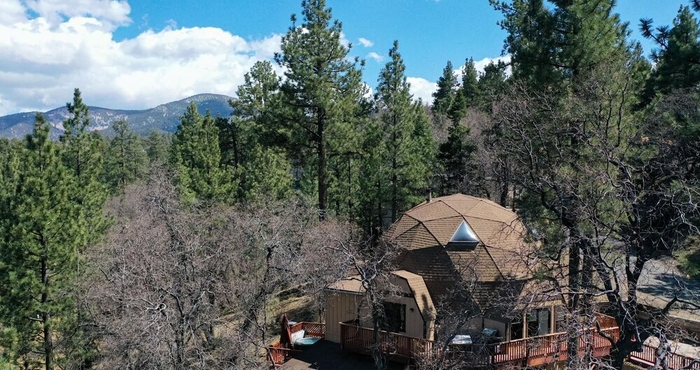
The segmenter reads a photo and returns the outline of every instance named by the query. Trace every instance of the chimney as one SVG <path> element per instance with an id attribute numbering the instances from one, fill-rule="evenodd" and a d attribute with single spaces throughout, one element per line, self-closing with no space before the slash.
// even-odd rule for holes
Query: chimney
<path id="1" fill-rule="evenodd" d="M 429 186 L 427 189 L 427 201 L 429 204 L 432 200 L 432 186 Z"/>

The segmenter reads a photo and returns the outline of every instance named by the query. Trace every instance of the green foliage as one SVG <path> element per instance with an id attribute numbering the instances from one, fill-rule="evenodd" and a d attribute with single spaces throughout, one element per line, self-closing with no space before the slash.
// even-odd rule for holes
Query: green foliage
<path id="1" fill-rule="evenodd" d="M 478 79 L 479 77 L 475 67 L 475 64 L 472 58 L 469 58 L 466 62 L 463 68 L 462 73 L 462 84 L 460 89 L 462 93 L 466 98 L 468 102 L 468 106 L 475 106 L 477 101 L 480 99 L 480 90 L 478 84 Z"/>
<path id="2" fill-rule="evenodd" d="M 199 113 L 194 100 L 188 107 L 186 112 L 181 118 L 181 123 L 174 135 L 171 147 L 171 162 L 177 170 L 176 183 L 180 190 L 184 200 L 191 202 L 196 199 L 210 201 L 230 201 L 232 188 L 231 179 L 231 172 L 225 167 L 221 167 L 221 156 L 219 146 L 218 130 L 209 112 L 204 117 Z"/>
<path id="3" fill-rule="evenodd" d="M 478 80 L 478 87 L 480 99 L 479 106 L 483 111 L 490 111 L 493 103 L 497 100 L 498 97 L 506 93 L 508 85 L 506 71 L 507 66 L 503 61 L 499 61 L 496 63 L 490 63 L 484 68 L 484 72 Z"/>
<path id="4" fill-rule="evenodd" d="M 244 83 L 237 88 L 237 98 L 228 102 L 233 110 L 233 116 L 238 120 L 229 122 L 228 130 L 225 134 L 221 131 L 222 143 L 222 152 L 228 153 L 229 158 L 225 158 L 225 162 L 235 167 L 246 160 L 246 148 L 258 145 L 263 145 L 284 147 L 289 142 L 289 133 L 287 129 L 280 125 L 280 79 L 275 72 L 271 63 L 267 61 L 257 61 L 249 72 L 244 75 Z M 248 144 L 249 140 L 254 142 Z"/>
<path id="5" fill-rule="evenodd" d="M 292 192 L 294 180 L 291 174 L 291 167 L 285 152 L 278 149 L 258 146 L 249 151 L 251 155 L 250 160 L 240 166 L 238 171 L 240 178 L 240 198 L 247 201 L 278 200 L 282 200 L 290 198 Z"/>
<path id="6" fill-rule="evenodd" d="M 280 67 L 284 68 L 286 78 L 281 86 L 283 111 L 280 115 L 282 125 L 289 134 L 288 152 L 295 165 L 316 174 L 318 201 L 320 217 L 324 218 L 330 204 L 338 202 L 330 202 L 329 188 L 337 191 L 338 187 L 330 183 L 334 180 L 330 177 L 331 156 L 340 156 L 357 144 L 357 133 L 355 127 L 363 114 L 362 103 L 365 91 L 357 61 L 349 61 L 349 49 L 341 43 L 342 27 L 341 22 L 332 20 L 332 13 L 323 0 L 303 0 L 302 5 L 303 22 L 299 25 L 295 24 L 296 17 L 292 17 L 293 24 L 282 39 L 281 52 L 274 57 Z"/>
<path id="7" fill-rule="evenodd" d="M 624 359 L 638 345 L 630 340 L 647 330 L 647 322 L 636 316 L 636 289 L 646 262 L 676 249 L 689 234 L 697 233 L 697 207 L 690 199 L 697 198 L 697 146 L 682 138 L 680 126 L 693 127 L 697 121 L 697 96 L 656 97 L 656 103 L 641 113 L 634 110 L 649 65 L 641 57 L 641 48 L 628 45 L 626 27 L 612 11 L 615 1 L 552 1 L 546 5 L 540 0 L 491 1 L 506 17 L 501 24 L 509 33 L 505 48 L 512 56 L 514 82 L 504 103 L 497 106 L 494 129 L 499 134 L 496 145 L 503 151 L 497 156 L 513 169 L 510 177 L 517 186 L 517 210 L 542 242 L 544 256 L 559 258 L 559 263 L 549 274 L 567 277 L 566 301 L 568 310 L 577 316 L 591 313 L 592 296 L 605 293 L 610 309 L 624 333 L 614 344 L 614 368 L 622 367 Z M 625 283 L 620 283 L 616 276 L 622 268 L 626 273 Z M 612 255 L 623 255 L 621 262 L 613 261 Z M 576 329 L 569 328 L 572 339 Z"/>
<path id="8" fill-rule="evenodd" d="M 581 0 L 561 0 L 551 1 L 551 7 L 542 0 L 515 0 L 511 1 L 489 0 L 493 6 L 504 14 L 504 19 L 499 23 L 504 30 L 508 32 L 504 50 L 512 56 L 513 77 L 526 81 L 529 86 L 536 87 L 541 90 L 558 89 L 566 86 L 563 82 L 580 77 L 602 65 L 618 63 L 628 47 L 626 43 L 628 32 L 626 24 L 621 22 L 618 15 L 612 13 L 614 0 L 593 1 Z"/>
<path id="9" fill-rule="evenodd" d="M 696 278 L 700 278 L 700 238 L 696 236 L 687 241 L 686 247 L 682 250 L 678 251 L 676 255 L 678 259 L 681 270 L 688 275 Z"/>
<path id="10" fill-rule="evenodd" d="M 395 40 L 393 47 L 389 52 L 391 59 L 380 72 L 379 81 L 375 97 L 378 120 L 370 123 L 365 133 L 364 144 L 365 154 L 362 164 L 362 198 L 358 217 L 371 234 L 385 226 L 383 221 L 386 216 L 388 222 L 393 223 L 401 213 L 417 203 L 428 184 L 428 180 L 432 175 L 430 166 L 434 158 L 432 136 L 427 126 L 427 117 L 421 105 L 412 102 L 409 85 L 406 80 L 404 62 L 398 50 L 398 42 Z"/>
<path id="11" fill-rule="evenodd" d="M 450 110 L 456 97 L 456 90 L 458 83 L 456 76 L 454 74 L 453 65 L 449 60 L 443 70 L 443 72 L 437 83 L 437 89 L 433 94 L 433 99 L 432 110 L 434 114 L 439 115 L 446 116 Z"/>
<path id="12" fill-rule="evenodd" d="M 102 207 L 108 198 L 108 192 L 104 185 L 99 181 L 103 168 L 103 154 L 105 150 L 105 141 L 97 132 L 89 131 L 89 110 L 82 100 L 80 90 L 76 88 L 74 94 L 72 103 L 66 103 L 70 117 L 63 122 L 65 130 L 64 134 L 60 136 L 62 158 L 66 167 L 71 170 L 76 180 L 75 187 L 70 196 L 75 203 L 80 205 L 79 209 L 80 217 L 76 217 L 79 222 L 84 222 L 83 227 L 89 230 L 89 235 L 83 246 L 96 243 L 108 228 L 108 220 L 104 217 Z"/>
<path id="13" fill-rule="evenodd" d="M 148 157 L 146 152 L 143 147 L 139 138 L 129 127 L 128 122 L 122 120 L 118 120 L 112 125 L 116 135 L 110 142 L 105 156 L 103 174 L 104 181 L 112 193 L 123 192 L 126 186 L 136 181 L 144 179 L 148 171 Z"/>
<path id="14" fill-rule="evenodd" d="M 64 165 L 61 159 L 61 147 L 48 138 L 50 125 L 38 114 L 34 134 L 28 137 L 23 148 L 14 153 L 22 159 L 16 170 L 12 190 L 2 194 L 2 219 L 1 228 L 3 236 L 0 246 L 0 325 L 12 338 L 4 337 L 3 343 L 14 343 L 14 362 L 19 361 L 36 364 L 42 362 L 51 370 L 53 361 L 59 361 L 62 341 L 68 324 L 76 313 L 74 297 L 69 292 L 80 265 L 80 252 L 94 236 L 88 231 L 90 226 L 78 198 L 73 196 L 78 179 L 72 171 Z M 43 354 L 42 359 L 37 358 L 35 354 Z"/>
<path id="15" fill-rule="evenodd" d="M 245 74 L 245 82 L 237 89 L 237 98 L 230 101 L 230 105 L 234 109 L 233 116 L 229 119 L 218 118 L 216 122 L 219 132 L 219 138 L 222 151 L 222 163 L 235 169 L 235 173 L 239 180 L 237 199 L 245 201 L 253 201 L 265 198 L 282 199 L 289 197 L 293 187 L 293 179 L 291 175 L 291 166 L 285 151 L 281 149 L 289 139 L 288 133 L 278 124 L 279 102 L 279 80 L 270 62 L 256 62 L 249 73 Z"/>
<path id="16" fill-rule="evenodd" d="M 170 135 L 164 134 L 157 131 L 152 131 L 151 133 L 145 141 L 146 150 L 150 165 L 164 164 L 167 163 L 169 158 L 170 143 L 171 139 Z"/>
<path id="17" fill-rule="evenodd" d="M 648 81 L 644 96 L 645 103 L 649 103 L 656 95 L 668 93 L 675 89 L 695 87 L 700 81 L 700 26 L 688 6 L 682 6 L 673 22 L 673 27 L 660 27 L 653 31 L 652 19 L 643 19 L 641 27 L 644 36 L 655 41 L 660 48 L 652 53 L 652 58 L 656 65 L 652 75 Z"/>
<path id="18" fill-rule="evenodd" d="M 456 120 L 449 129 L 449 135 L 447 141 L 439 146 L 439 151 L 437 157 L 442 173 L 439 190 L 440 194 L 447 195 L 457 193 L 461 193 L 478 196 L 483 194 L 479 187 L 482 182 L 478 165 L 474 157 L 477 149 L 475 144 L 470 136 L 470 129 Z"/>

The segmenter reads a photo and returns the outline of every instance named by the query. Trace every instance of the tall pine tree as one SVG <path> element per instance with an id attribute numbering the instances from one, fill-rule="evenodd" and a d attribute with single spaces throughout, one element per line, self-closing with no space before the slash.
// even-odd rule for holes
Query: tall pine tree
<path id="1" fill-rule="evenodd" d="M 12 191 L 2 194 L 2 238 L 0 245 L 0 323 L 3 328 L 3 346 L 8 346 L 17 357 L 13 360 L 18 364 L 30 367 L 41 366 L 48 370 L 53 370 L 58 362 L 67 362 L 69 349 L 63 346 L 74 329 L 68 326 L 76 322 L 76 297 L 70 292 L 80 265 L 80 252 L 93 237 L 90 231 L 92 225 L 79 199 L 74 196 L 78 180 L 73 171 L 62 163 L 60 146 L 49 139 L 50 125 L 38 113 L 33 135 L 27 137 L 24 146 L 16 155 L 22 159 L 12 182 Z"/>
<path id="2" fill-rule="evenodd" d="M 122 120 L 118 120 L 114 122 L 112 127 L 115 133 L 115 137 L 110 142 L 105 157 L 103 175 L 104 181 L 113 193 L 123 193 L 126 186 L 138 180 L 144 179 L 148 171 L 148 157 L 139 137 L 134 132 L 130 130 L 128 122 Z"/>
<path id="3" fill-rule="evenodd" d="M 91 232 L 87 245 L 96 243 L 106 231 L 109 222 L 104 217 L 102 208 L 108 197 L 108 192 L 105 186 L 100 182 L 100 175 L 103 168 L 104 139 L 96 132 L 89 130 L 90 123 L 89 108 L 83 101 L 80 90 L 75 88 L 72 103 L 65 104 L 70 115 L 63 123 L 65 131 L 59 138 L 62 145 L 62 156 L 65 166 L 71 170 L 76 179 L 75 188 L 70 195 L 76 203 L 80 205 L 79 212 L 83 215 L 78 219 L 86 221 L 84 227 Z"/>
<path id="4" fill-rule="evenodd" d="M 231 193 L 231 173 L 221 166 L 221 156 L 219 145 L 218 131 L 213 118 L 208 111 L 203 117 L 198 111 L 196 103 L 192 100 L 183 116 L 175 134 L 170 148 L 171 152 L 171 162 L 177 170 L 177 184 L 183 196 L 186 201 L 202 200 L 207 201 L 230 201 Z"/>
<path id="5" fill-rule="evenodd" d="M 342 27 L 341 22 L 333 20 L 331 9 L 326 7 L 326 0 L 303 0 L 302 5 L 303 22 L 299 25 L 296 24 L 296 16 L 292 16 L 292 25 L 282 39 L 281 52 L 275 56 L 276 61 L 285 71 L 285 80 L 281 87 L 285 109 L 283 120 L 290 133 L 290 147 L 295 149 L 289 153 L 303 168 L 315 170 L 316 187 L 320 217 L 324 219 L 329 208 L 329 190 L 331 186 L 329 173 L 330 159 L 332 155 L 342 155 L 357 137 L 354 127 L 365 91 L 357 61 L 353 62 L 348 59 L 349 49 L 341 43 Z"/>
<path id="6" fill-rule="evenodd" d="M 627 42 L 628 28 L 613 11 L 615 0 L 554 0 L 546 4 L 541 0 L 491 1 L 505 17 L 501 24 L 508 33 L 506 48 L 512 57 L 514 84 L 507 102 L 500 103 L 494 119 L 501 136 L 496 145 L 501 148 L 500 158 L 506 158 L 514 172 L 511 178 L 519 190 L 517 205 L 519 214 L 538 231 L 543 240 L 542 253 L 561 260 L 550 276 L 566 276 L 561 293 L 565 298 L 569 339 L 567 364 L 569 368 L 591 366 L 592 354 L 589 347 L 581 357 L 578 352 L 578 336 L 596 320 L 593 314 L 595 302 L 592 297 L 601 292 L 593 282 L 596 274 L 603 280 L 614 278 L 602 251 L 610 247 L 600 235 L 601 229 L 609 227 L 612 220 L 621 220 L 624 204 L 619 202 L 618 185 L 613 184 L 618 174 L 617 164 L 624 162 L 627 149 L 635 131 L 630 107 L 641 81 L 638 75 L 639 51 L 634 52 Z M 618 308 L 629 309 L 633 305 Z"/>
<path id="7" fill-rule="evenodd" d="M 451 61 L 447 61 L 447 63 L 443 70 L 443 72 L 437 83 L 437 89 L 433 94 L 432 110 L 435 115 L 443 116 L 447 116 L 451 109 L 456 96 L 456 90 L 458 86 L 458 80 L 454 73 L 454 70 Z"/>
<path id="8" fill-rule="evenodd" d="M 644 36 L 653 40 L 660 48 L 652 53 L 652 58 L 656 65 L 652 75 L 647 84 L 644 99 L 646 104 L 658 94 L 666 94 L 675 89 L 692 88 L 697 86 L 700 81 L 700 26 L 688 6 L 682 6 L 674 20 L 671 28 L 664 26 L 653 29 L 652 19 L 642 19 L 641 24 L 642 32 Z"/>
<path id="9" fill-rule="evenodd" d="M 284 147 L 288 140 L 288 133 L 279 126 L 280 81 L 269 61 L 257 62 L 244 77 L 246 81 L 237 88 L 237 98 L 229 101 L 234 113 L 229 120 L 218 120 L 223 162 L 233 167 L 239 180 L 238 195 L 239 200 L 249 200 L 266 198 L 281 199 L 288 197 L 291 193 L 293 185 L 290 164 Z"/>
<path id="10" fill-rule="evenodd" d="M 420 103 L 413 103 L 405 73 L 406 67 L 398 50 L 399 42 L 395 41 L 389 53 L 391 59 L 380 72 L 379 81 L 375 98 L 378 117 L 375 127 L 367 131 L 370 145 L 366 145 L 368 163 L 365 168 L 374 170 L 373 176 L 363 176 L 364 180 L 371 179 L 373 183 L 365 184 L 363 193 L 370 205 L 364 205 L 362 209 L 372 209 L 370 213 L 362 212 L 369 232 L 374 232 L 383 227 L 385 217 L 389 224 L 395 222 L 400 213 L 414 205 L 420 200 L 431 176 L 430 164 L 433 160 L 434 154 L 431 134 L 426 128 L 427 117 Z"/>

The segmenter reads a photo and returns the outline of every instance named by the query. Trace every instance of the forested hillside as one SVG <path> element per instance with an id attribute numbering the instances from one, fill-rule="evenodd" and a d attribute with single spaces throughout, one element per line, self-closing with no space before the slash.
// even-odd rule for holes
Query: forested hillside
<path id="1" fill-rule="evenodd" d="M 108 137 L 113 137 L 112 124 L 119 120 L 128 121 L 131 129 L 141 135 L 147 135 L 154 131 L 166 132 L 170 133 L 174 132 L 179 123 L 179 119 L 189 103 L 195 101 L 199 110 L 209 110 L 216 116 L 230 116 L 231 108 L 228 103 L 229 97 L 223 95 L 209 94 L 199 94 L 185 99 L 160 105 L 154 108 L 143 110 L 123 110 L 100 107 L 90 107 L 90 125 L 89 130 L 99 132 Z M 32 132 L 35 113 L 18 113 L 0 117 L 0 137 L 19 139 Z M 62 123 L 70 114 L 66 107 L 61 107 L 43 113 L 44 117 L 52 126 L 50 133 L 51 138 L 57 138 L 64 129 Z"/>
<path id="2" fill-rule="evenodd" d="M 371 92 L 363 82 L 363 60 L 349 58 L 350 48 L 341 41 L 343 29 L 324 0 L 303 0 L 300 16 L 294 16 L 273 62 L 257 62 L 229 102 L 231 117 L 199 110 L 195 101 L 182 109 L 175 133 L 146 132 L 121 119 L 112 124 L 113 137 L 105 138 L 91 129 L 90 113 L 76 88 L 58 140 L 50 140 L 51 125 L 37 113 L 32 133 L 23 138 L 0 140 L 0 369 L 251 369 L 267 367 L 263 347 L 274 340 L 279 303 L 290 298 L 309 297 L 307 311 L 317 315 L 323 308 L 322 289 L 351 271 L 384 273 L 390 266 L 382 234 L 402 213 L 431 196 L 462 193 L 490 199 L 517 212 L 539 247 L 536 255 L 522 257 L 544 261 L 537 279 L 567 282 L 567 295 L 563 296 L 571 342 L 586 325 L 600 296 L 606 298 L 622 332 L 605 367 L 615 368 L 650 335 L 674 341 L 679 334 L 667 325 L 666 315 L 674 303 L 699 308 L 679 295 L 653 317 L 638 313 L 637 284 L 647 261 L 674 256 L 687 274 L 699 274 L 700 181 L 700 26 L 697 17 L 700 5 L 681 8 L 673 25 L 657 27 L 651 19 L 641 22 L 646 36 L 657 43 L 651 60 L 644 58 L 642 48 L 628 39 L 630 25 L 620 23 L 612 0 L 586 1 L 489 0 L 504 15 L 500 24 L 509 34 L 503 46 L 512 63 L 491 64 L 479 73 L 469 55 L 460 72 L 447 60 L 431 102 L 411 97 L 399 40 L 395 42 Z M 570 369 L 592 369 L 594 359 L 571 353 L 567 365 Z"/>

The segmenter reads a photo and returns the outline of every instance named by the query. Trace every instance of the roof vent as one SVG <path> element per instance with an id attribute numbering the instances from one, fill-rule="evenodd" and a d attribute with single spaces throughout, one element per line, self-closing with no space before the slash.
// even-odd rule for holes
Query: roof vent
<path id="1" fill-rule="evenodd" d="M 473 248 L 479 243 L 479 239 L 474 232 L 464 220 L 463 220 L 458 227 L 449 241 L 448 246 L 452 249 L 466 250 L 468 248 Z"/>

